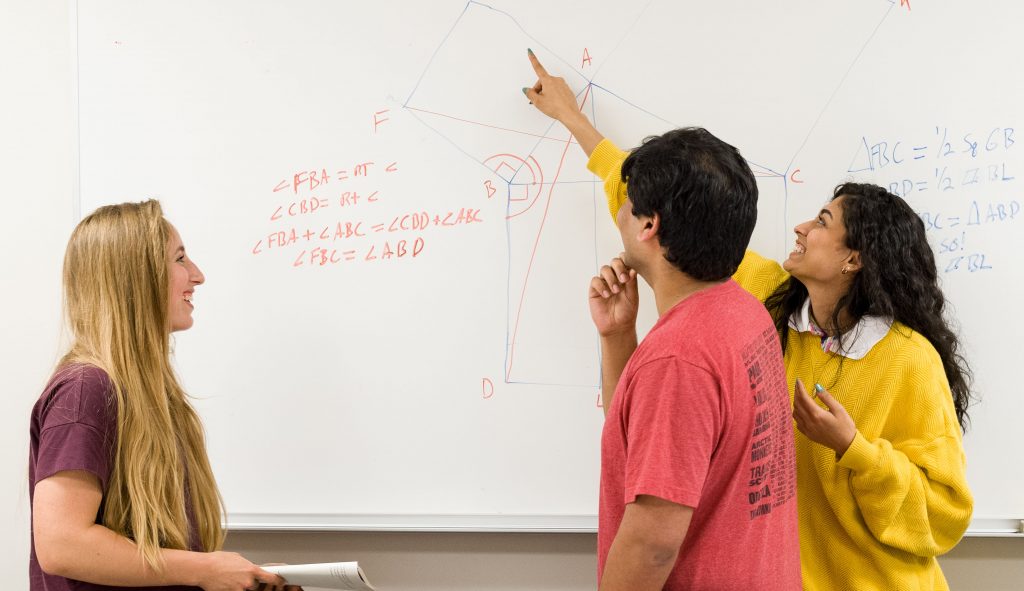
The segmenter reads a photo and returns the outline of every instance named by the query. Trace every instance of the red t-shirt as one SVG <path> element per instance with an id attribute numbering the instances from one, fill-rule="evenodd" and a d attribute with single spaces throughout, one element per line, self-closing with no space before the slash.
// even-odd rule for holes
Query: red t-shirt
<path id="1" fill-rule="evenodd" d="M 620 379 L 603 429 L 598 550 L 599 581 L 627 504 L 635 501 L 638 495 L 649 495 L 694 508 L 692 518 L 677 561 L 664 587 L 669 590 L 788 590 L 801 588 L 797 519 L 794 438 L 785 373 L 778 336 L 763 304 L 730 280 L 689 296 L 662 316 L 630 358 Z"/>
<path id="2" fill-rule="evenodd" d="M 30 503 L 34 502 L 34 490 L 36 483 L 62 471 L 83 470 L 95 475 L 100 481 L 105 500 L 111 472 L 116 431 L 116 405 L 108 375 L 96 367 L 84 365 L 72 365 L 60 369 L 51 379 L 33 409 L 30 430 L 29 487 Z M 30 591 L 201 591 L 199 587 L 187 586 L 139 587 L 117 587 L 88 583 L 49 574 L 42 571 L 37 560 L 33 538 L 30 559 Z M 203 551 L 194 523 L 191 532 L 191 551 Z M 102 523 L 102 501 L 95 523 Z M 186 493 L 186 511 L 190 510 Z"/>

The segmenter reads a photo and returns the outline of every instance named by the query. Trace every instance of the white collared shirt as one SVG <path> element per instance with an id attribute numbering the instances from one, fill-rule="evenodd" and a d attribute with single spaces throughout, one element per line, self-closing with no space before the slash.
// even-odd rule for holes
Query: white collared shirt
<path id="1" fill-rule="evenodd" d="M 810 332 L 820 337 L 822 351 L 836 353 L 850 359 L 863 359 L 871 349 L 887 335 L 892 325 L 892 319 L 878 316 L 863 316 L 854 328 L 842 335 L 842 351 L 838 339 L 829 335 L 813 322 L 810 313 L 810 299 L 806 298 L 802 307 L 791 315 L 789 321 L 789 327 L 799 332 Z"/>

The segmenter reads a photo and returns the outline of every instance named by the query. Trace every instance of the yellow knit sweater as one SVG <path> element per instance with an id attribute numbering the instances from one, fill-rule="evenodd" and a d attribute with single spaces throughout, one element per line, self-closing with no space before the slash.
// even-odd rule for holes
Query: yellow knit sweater
<path id="1" fill-rule="evenodd" d="M 804 590 L 948 590 L 936 558 L 956 545 L 970 522 L 973 500 L 966 481 L 962 440 L 950 391 L 938 353 L 925 338 L 896 321 L 887 334 L 861 359 L 844 358 L 822 350 L 820 336 L 790 329 L 784 360 L 791 394 L 797 377 L 807 384 L 821 383 L 846 409 L 859 429 L 854 441 L 838 462 L 835 452 L 797 432 L 796 441 L 801 562 Z M 594 151 L 587 167 L 603 179 L 613 220 L 626 195 L 626 187 L 619 174 L 626 154 L 605 138 Z M 789 275 L 776 263 L 749 251 L 733 278 L 763 302 Z"/>

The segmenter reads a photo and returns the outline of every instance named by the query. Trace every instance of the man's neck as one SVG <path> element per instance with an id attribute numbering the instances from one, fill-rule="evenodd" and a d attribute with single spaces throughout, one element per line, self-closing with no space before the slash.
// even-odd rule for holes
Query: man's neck
<path id="1" fill-rule="evenodd" d="M 673 267 L 668 268 L 662 267 L 651 273 L 651 277 L 643 277 L 651 286 L 654 294 L 659 317 L 687 298 L 703 290 L 720 284 L 726 280 L 708 281 L 697 280 Z"/>

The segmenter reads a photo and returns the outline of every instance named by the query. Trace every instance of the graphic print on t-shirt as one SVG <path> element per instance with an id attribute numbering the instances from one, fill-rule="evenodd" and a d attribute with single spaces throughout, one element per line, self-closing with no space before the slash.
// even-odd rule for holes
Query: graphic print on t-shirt
<path id="1" fill-rule="evenodd" d="M 750 507 L 749 515 L 751 520 L 770 513 L 774 507 L 780 506 L 794 497 L 796 492 L 795 463 L 792 445 L 779 445 L 779 437 L 792 437 L 789 423 L 790 417 L 784 365 L 773 358 L 779 356 L 779 343 L 773 326 L 763 332 L 758 339 L 744 347 L 742 355 L 749 381 L 751 394 L 754 401 L 755 415 L 749 460 L 749 479 L 747 489 L 747 500 Z"/>

